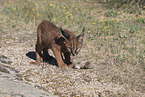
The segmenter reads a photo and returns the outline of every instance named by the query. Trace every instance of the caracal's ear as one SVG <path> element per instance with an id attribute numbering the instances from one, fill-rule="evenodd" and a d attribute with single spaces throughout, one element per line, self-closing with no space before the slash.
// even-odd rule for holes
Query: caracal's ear
<path id="1" fill-rule="evenodd" d="M 85 26 L 82 30 L 82 33 L 78 36 L 77 37 L 78 42 L 83 43 L 83 41 L 85 30 Z"/>
<path id="2" fill-rule="evenodd" d="M 71 36 L 67 33 L 60 27 L 61 33 L 63 36 L 63 37 L 65 40 L 66 42 L 70 37 Z"/>

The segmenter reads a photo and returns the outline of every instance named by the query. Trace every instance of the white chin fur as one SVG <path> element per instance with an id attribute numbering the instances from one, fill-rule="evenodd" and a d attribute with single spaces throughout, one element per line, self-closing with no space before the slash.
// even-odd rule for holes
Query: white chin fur
<path id="1" fill-rule="evenodd" d="M 73 58 L 72 60 L 72 55 L 70 55 L 70 60 L 72 63 Z"/>

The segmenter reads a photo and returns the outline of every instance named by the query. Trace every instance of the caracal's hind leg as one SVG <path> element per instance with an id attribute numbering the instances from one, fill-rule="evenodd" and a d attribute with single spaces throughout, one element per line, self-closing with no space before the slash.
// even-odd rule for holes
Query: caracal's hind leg
<path id="1" fill-rule="evenodd" d="M 49 62 L 49 61 L 53 60 L 53 59 L 52 55 L 51 57 L 48 51 L 50 49 L 44 48 L 43 50 L 44 60 L 45 62 L 45 60 Z"/>

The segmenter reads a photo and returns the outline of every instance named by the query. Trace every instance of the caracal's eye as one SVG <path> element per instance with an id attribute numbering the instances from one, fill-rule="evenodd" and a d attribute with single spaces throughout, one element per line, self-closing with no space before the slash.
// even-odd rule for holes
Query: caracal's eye
<path id="1" fill-rule="evenodd" d="M 68 47 L 68 50 L 71 51 L 73 49 L 70 47 Z"/>
<path id="2" fill-rule="evenodd" d="M 76 49 L 77 53 L 80 49 L 78 46 Z"/>

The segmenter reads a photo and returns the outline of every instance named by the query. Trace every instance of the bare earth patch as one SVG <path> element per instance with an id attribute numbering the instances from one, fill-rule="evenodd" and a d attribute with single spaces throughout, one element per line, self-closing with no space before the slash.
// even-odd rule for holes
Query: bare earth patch
<path id="1" fill-rule="evenodd" d="M 21 41 L 22 38 L 24 38 L 24 34 L 21 34 L 24 32 L 8 32 L 7 36 L 6 34 L 2 35 L 3 39 L 3 43 L 4 43 L 0 49 L 1 53 L 1 54 L 6 56 L 12 60 L 12 66 L 16 68 L 18 70 L 23 74 L 23 76 L 22 80 L 25 82 L 30 84 L 35 87 L 35 86 L 40 87 L 46 91 L 55 95 L 64 96 L 92 96 L 96 97 L 100 95 L 103 96 L 121 96 L 138 95 L 142 95 L 142 93 L 141 92 L 127 89 L 127 83 L 121 83 L 123 78 L 122 77 L 122 76 L 126 77 L 129 75 L 123 76 L 125 75 L 119 74 L 121 73 L 114 65 L 110 65 L 110 66 L 106 63 L 102 64 L 101 60 L 96 60 L 92 58 L 93 59 L 86 60 L 84 52 L 85 53 L 86 51 L 84 47 L 77 59 L 79 59 L 80 60 L 75 60 L 76 65 L 80 66 L 80 67 L 85 65 L 85 63 L 89 61 L 90 63 L 93 67 L 92 69 L 70 69 L 66 70 L 60 69 L 56 66 L 51 65 L 42 63 L 41 65 L 36 65 L 30 64 L 28 63 L 34 59 L 27 58 L 26 54 L 31 51 L 34 51 L 35 39 L 31 39 L 31 35 L 25 38 L 30 40 L 27 41 L 23 40 Z M 11 38 L 7 39 L 8 36 L 13 38 Z M 33 35 L 33 32 L 29 33 Z"/>

